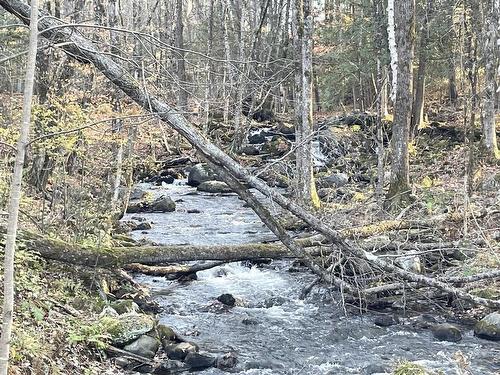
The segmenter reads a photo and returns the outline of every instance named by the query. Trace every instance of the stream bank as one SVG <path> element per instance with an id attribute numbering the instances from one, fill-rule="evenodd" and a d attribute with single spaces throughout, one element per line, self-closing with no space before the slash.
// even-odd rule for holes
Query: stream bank
<path id="1" fill-rule="evenodd" d="M 429 319 L 433 324 L 446 321 L 435 311 L 428 315 L 402 309 L 359 315 L 350 309 L 346 313 L 338 296 L 333 296 L 321 288 L 315 288 L 306 300 L 297 299 L 301 289 L 315 278 L 307 271 L 290 273 L 290 262 L 276 261 L 264 267 L 257 267 L 233 263 L 197 273 L 197 280 L 183 284 L 158 277 L 139 275 L 136 280 L 150 287 L 154 299 L 164 310 L 159 316 L 161 323 L 171 326 L 182 336 L 196 343 L 204 351 L 215 355 L 231 351 L 237 353 L 238 359 L 237 371 L 244 374 L 359 374 L 385 370 L 390 373 L 397 363 L 404 360 L 417 361 L 429 369 L 447 374 L 459 373 L 459 357 L 464 356 L 469 363 L 468 368 L 472 374 L 494 374 L 500 367 L 496 359 L 500 353 L 497 343 L 475 337 L 470 326 L 454 322 L 462 333 L 462 340 L 457 343 L 436 340 L 429 328 L 422 328 L 422 319 Z M 275 237 L 265 228 L 257 217 L 233 194 L 211 194 L 199 192 L 181 182 L 153 188 L 148 185 L 140 186 L 155 196 L 168 195 L 177 205 L 175 212 L 126 215 L 124 221 L 136 216 L 153 223 L 151 229 L 133 232 L 135 240 L 145 239 L 161 244 L 182 244 L 205 245 L 245 243 L 271 240 Z M 237 298 L 236 306 L 230 309 L 220 307 L 215 298 L 227 292 Z M 397 324 L 386 327 L 375 325 L 376 318 L 394 314 L 398 316 Z M 221 370 L 211 368 L 201 373 L 205 374 L 223 374 Z"/>

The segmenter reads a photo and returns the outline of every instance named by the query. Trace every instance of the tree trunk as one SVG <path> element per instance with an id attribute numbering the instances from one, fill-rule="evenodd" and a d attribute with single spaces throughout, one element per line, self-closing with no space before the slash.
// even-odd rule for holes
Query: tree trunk
<path id="1" fill-rule="evenodd" d="M 499 51 L 500 46 L 496 45 L 500 35 L 498 31 L 499 26 L 500 0 L 489 0 L 487 3 L 487 16 L 484 30 L 485 46 L 483 59 L 485 66 L 485 86 L 483 100 L 483 119 L 482 123 L 483 133 L 482 142 L 485 153 L 491 160 L 500 159 L 500 152 L 497 145 L 496 129 L 495 90 L 495 83 L 497 78 L 500 58 Z"/>
<path id="2" fill-rule="evenodd" d="M 392 83 L 390 97 L 394 104 L 396 98 L 396 94 L 398 81 L 398 52 L 396 44 L 395 15 L 395 0 L 388 0 L 387 12 L 388 16 L 388 25 L 387 29 L 388 33 L 388 42 L 390 54 L 390 63 L 392 74 Z"/>
<path id="3" fill-rule="evenodd" d="M 411 115 L 412 89 L 412 72 L 415 6 L 415 0 L 408 1 L 398 1 L 394 10 L 397 53 L 398 58 L 397 69 L 397 85 L 392 138 L 392 159 L 391 180 L 389 190 L 387 197 L 389 199 L 388 203 L 397 206 L 407 204 L 406 200 L 410 192 L 409 173 L 409 156 L 408 152 L 409 132 L 410 119 Z"/>
<path id="4" fill-rule="evenodd" d="M 7 375 L 9 364 L 9 354 L 13 323 L 14 303 L 14 260 L 15 248 L 18 225 L 18 219 L 24 161 L 28 142 L 30 123 L 36 61 L 38 38 L 38 0 L 31 0 L 30 27 L 28 53 L 25 81 L 22 120 L 18 142 L 14 167 L 14 171 L 11 183 L 8 213 L 8 223 L 4 253 L 4 297 L 2 315 L 2 330 L 0 340 L 0 375 Z"/>
<path id="5" fill-rule="evenodd" d="M 176 53 L 178 57 L 177 58 L 177 64 L 178 90 L 178 107 L 183 111 L 187 111 L 188 105 L 188 96 L 187 91 L 185 86 L 187 81 L 187 78 L 185 64 L 185 58 L 183 30 L 184 30 L 183 17 L 183 0 L 176 0 L 176 16 L 175 39 L 175 45 L 177 49 Z"/>
<path id="6" fill-rule="evenodd" d="M 428 0 L 423 18 L 421 22 L 420 32 L 419 55 L 418 69 L 415 81 L 414 96 L 410 130 L 410 135 L 411 139 L 414 139 L 417 133 L 419 127 L 421 127 L 424 123 L 424 108 L 425 86 L 425 78 L 427 59 L 427 49 L 430 17 L 432 16 L 433 10 L 433 0 Z"/>
<path id="7" fill-rule="evenodd" d="M 297 197 L 302 204 L 306 207 L 319 207 L 320 201 L 316 191 L 313 174 L 312 148 L 313 128 L 312 71 L 312 54 L 313 20 L 311 0 L 295 0 L 293 23 L 292 26 L 294 36 L 295 54 L 295 63 L 296 125 L 296 191 Z"/>

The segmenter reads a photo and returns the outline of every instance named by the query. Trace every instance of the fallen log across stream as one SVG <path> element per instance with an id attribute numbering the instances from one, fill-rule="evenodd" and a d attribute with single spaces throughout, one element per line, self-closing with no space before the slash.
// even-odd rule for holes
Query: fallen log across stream
<path id="1" fill-rule="evenodd" d="M 153 94 L 141 83 L 137 82 L 127 70 L 104 53 L 100 51 L 94 43 L 78 32 L 78 25 L 70 25 L 42 11 L 39 24 L 40 34 L 62 49 L 72 58 L 84 63 L 91 63 L 105 76 L 127 95 L 145 110 L 157 114 L 158 118 L 167 123 L 197 149 L 200 154 L 211 163 L 223 168 L 234 178 L 258 190 L 276 203 L 302 220 L 332 243 L 341 255 L 352 257 L 369 264 L 376 271 L 406 282 L 414 282 L 439 289 L 456 297 L 494 308 L 500 308 L 500 301 L 477 297 L 437 279 L 402 269 L 390 261 L 372 254 L 344 238 L 340 233 L 323 222 L 316 216 L 269 186 L 261 179 L 253 175 L 245 168 L 202 135 L 181 113 Z M 0 5 L 26 24 L 30 22 L 30 6 L 18 0 L 0 0 Z M 124 257 L 117 250 L 98 255 L 91 252 L 87 256 L 97 258 L 99 263 L 104 260 L 111 263 Z M 285 235 L 279 239 L 297 254 L 303 253 L 301 247 L 294 244 Z M 149 261 L 154 261 L 158 255 L 157 249 L 151 249 Z M 279 229 L 271 219 L 264 222 L 273 229 Z M 313 272 L 317 272 L 317 264 L 308 262 Z M 325 275 L 326 270 L 319 270 L 319 273 Z M 258 209 L 258 205 L 254 205 L 253 209 Z"/>

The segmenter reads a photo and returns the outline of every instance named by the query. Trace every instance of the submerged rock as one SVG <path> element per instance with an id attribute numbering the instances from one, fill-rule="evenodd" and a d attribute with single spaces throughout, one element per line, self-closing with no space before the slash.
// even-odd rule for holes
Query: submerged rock
<path id="1" fill-rule="evenodd" d="M 233 307 L 234 305 L 235 307 L 236 299 L 230 294 L 226 294 L 223 294 L 218 297 L 217 298 L 218 301 L 227 306 Z"/>
<path id="2" fill-rule="evenodd" d="M 386 327 L 398 324 L 400 319 L 396 316 L 390 315 L 380 315 L 382 316 L 377 316 L 374 321 L 374 324 L 381 327 Z"/>
<path id="3" fill-rule="evenodd" d="M 199 185 L 203 182 L 213 180 L 217 180 L 217 176 L 215 172 L 206 164 L 200 164 L 202 163 L 194 165 L 189 172 L 188 176 L 188 180 L 187 184 L 191 186 L 195 187 Z"/>
<path id="4" fill-rule="evenodd" d="M 459 329 L 455 326 L 451 324 L 447 323 L 440 324 L 434 325 L 431 329 L 435 338 L 441 341 L 459 342 L 462 339 L 462 335 Z"/>
<path id="5" fill-rule="evenodd" d="M 225 183 L 220 181 L 213 180 L 211 181 L 206 181 L 199 184 L 197 188 L 198 191 L 206 192 L 211 193 L 231 193 L 232 191 L 230 187 Z"/>
<path id="6" fill-rule="evenodd" d="M 493 312 L 482 319 L 475 325 L 474 330 L 474 334 L 479 337 L 484 339 L 496 341 L 500 341 L 500 312 Z"/>
<path id="7" fill-rule="evenodd" d="M 148 358 L 153 358 L 158 350 L 160 346 L 160 341 L 153 337 L 146 335 L 142 335 L 136 340 L 129 344 L 124 347 L 124 350 Z"/>
<path id="8" fill-rule="evenodd" d="M 185 364 L 189 366 L 190 368 L 195 369 L 203 369 L 215 366 L 216 362 L 216 358 L 206 355 L 195 352 L 189 352 L 186 356 L 184 360 Z"/>
<path id="9" fill-rule="evenodd" d="M 148 222 L 144 221 L 138 224 L 133 228 L 132 227 L 132 231 L 144 230 L 148 230 L 152 228 L 152 225 Z"/>

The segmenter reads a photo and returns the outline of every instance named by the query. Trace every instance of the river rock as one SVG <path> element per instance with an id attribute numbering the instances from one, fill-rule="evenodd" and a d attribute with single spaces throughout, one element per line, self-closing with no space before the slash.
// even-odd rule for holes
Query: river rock
<path id="1" fill-rule="evenodd" d="M 130 194 L 130 200 L 140 200 L 144 198 L 147 193 L 143 190 L 137 187 L 133 189 Z"/>
<path id="2" fill-rule="evenodd" d="M 119 346 L 127 344 L 135 340 L 144 334 L 150 331 L 154 328 L 155 321 L 151 316 L 144 314 L 140 314 L 133 312 L 135 313 L 127 313 L 115 317 L 107 316 L 100 317 L 100 322 L 106 331 L 110 336 L 111 343 L 114 345 Z"/>
<path id="3" fill-rule="evenodd" d="M 500 340 L 500 312 L 493 312 L 486 316 L 477 323 L 474 328 L 474 334 L 479 337 L 484 339 L 496 341 Z"/>
<path id="4" fill-rule="evenodd" d="M 160 186 L 164 183 L 167 184 L 172 184 L 175 180 L 175 178 L 174 177 L 170 175 L 165 175 L 167 176 L 161 176 L 156 179 L 155 184 L 155 185 Z"/>
<path id="5" fill-rule="evenodd" d="M 290 143 L 286 138 L 279 136 L 274 136 L 270 142 L 266 142 L 263 146 L 262 149 L 263 153 L 270 154 L 274 156 L 281 156 L 288 152 L 290 149 Z"/>
<path id="6" fill-rule="evenodd" d="M 363 369 L 363 374 L 365 375 L 384 374 L 392 372 L 386 366 L 379 364 L 370 364 Z"/>
<path id="7" fill-rule="evenodd" d="M 144 221 L 140 223 L 139 223 L 134 227 L 130 230 L 134 231 L 143 230 L 148 230 L 152 228 L 151 224 L 148 222 Z"/>
<path id="8" fill-rule="evenodd" d="M 230 187 L 225 183 L 220 181 L 212 180 L 214 181 L 205 181 L 199 184 L 197 188 L 198 191 L 206 192 L 211 193 L 231 193 L 232 191 Z"/>
<path id="9" fill-rule="evenodd" d="M 218 357 L 216 361 L 216 367 L 223 370 L 227 370 L 236 367 L 238 361 L 236 353 L 232 352 L 230 352 Z"/>
<path id="10" fill-rule="evenodd" d="M 443 323 L 433 326 L 431 329 L 435 338 L 441 341 L 459 342 L 462 338 L 462 335 L 459 329 L 455 326 L 451 324 L 447 323 Z"/>
<path id="11" fill-rule="evenodd" d="M 178 339 L 177 335 L 172 328 L 166 325 L 162 324 L 158 324 L 156 328 L 156 331 L 159 339 L 163 341 L 164 340 L 170 341 L 172 342 Z"/>
<path id="12" fill-rule="evenodd" d="M 396 316 L 390 315 L 380 315 L 375 318 L 374 323 L 376 325 L 382 327 L 386 327 L 398 324 L 400 319 Z"/>
<path id="13" fill-rule="evenodd" d="M 258 369 L 283 369 L 286 367 L 285 366 L 279 363 L 274 362 L 270 360 L 253 360 L 255 361 L 250 361 L 246 362 L 244 366 L 245 370 Z"/>
<path id="14" fill-rule="evenodd" d="M 318 187 L 320 188 L 324 188 L 341 187 L 347 184 L 349 180 L 349 176 L 347 174 L 343 173 L 335 173 L 328 176 L 318 179 Z"/>
<path id="15" fill-rule="evenodd" d="M 141 335 L 138 339 L 127 345 L 123 349 L 132 353 L 148 358 L 153 358 L 158 350 L 160 346 L 160 341 L 153 337 L 146 335 Z"/>
<path id="16" fill-rule="evenodd" d="M 225 293 L 227 294 L 223 294 L 218 297 L 217 298 L 218 301 L 227 306 L 233 307 L 234 305 L 235 307 L 236 300 L 231 294 Z"/>
<path id="17" fill-rule="evenodd" d="M 152 370 L 152 374 L 159 375 L 169 375 L 186 372 L 190 369 L 183 362 L 174 360 L 167 360 L 165 361 L 164 361 L 153 369 Z"/>
<path id="18" fill-rule="evenodd" d="M 200 164 L 202 163 L 194 165 L 189 172 L 188 176 L 188 180 L 187 184 L 191 186 L 195 187 L 199 185 L 203 182 L 217 179 L 216 173 L 206 164 Z"/>
<path id="19" fill-rule="evenodd" d="M 132 312 L 138 312 L 139 310 L 139 306 L 131 299 L 124 299 L 120 300 L 117 300 L 110 303 L 110 305 L 119 315 Z"/>
<path id="20" fill-rule="evenodd" d="M 128 359 L 124 357 L 117 357 L 113 359 L 115 365 L 119 367 L 124 368 L 130 365 L 131 363 L 132 362 Z"/>
<path id="21" fill-rule="evenodd" d="M 188 353 L 196 352 L 200 351 L 199 350 L 198 346 L 194 344 L 189 342 L 173 343 L 163 340 L 162 342 L 165 352 L 170 359 L 179 360 L 184 360 Z"/>
<path id="22" fill-rule="evenodd" d="M 216 358 L 206 355 L 195 352 L 189 352 L 186 356 L 184 360 L 184 363 L 190 367 L 190 368 L 199 370 L 204 369 L 215 366 L 216 362 Z"/>
<path id="23" fill-rule="evenodd" d="M 168 196 L 163 196 L 163 195 L 151 202 L 151 211 L 156 212 L 171 212 L 175 211 L 176 205 L 174 201 Z"/>

